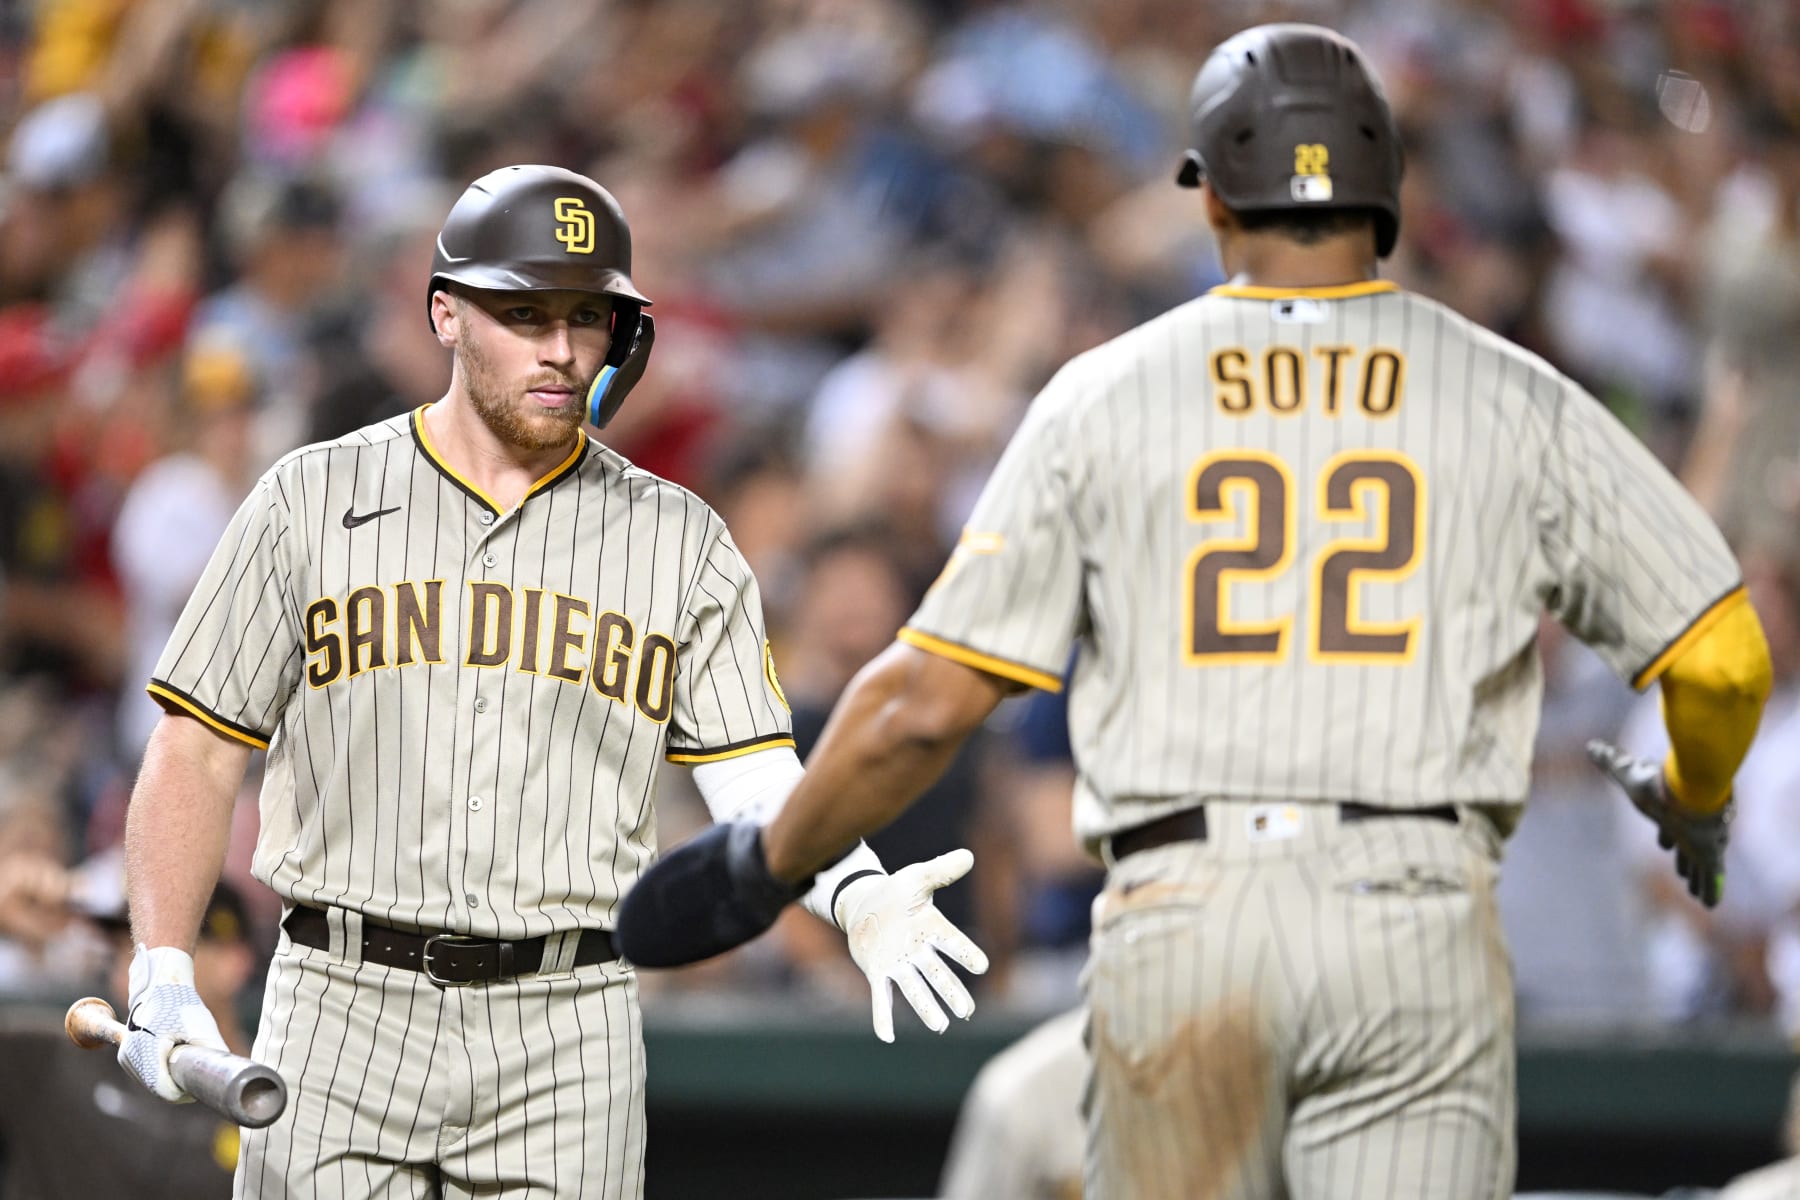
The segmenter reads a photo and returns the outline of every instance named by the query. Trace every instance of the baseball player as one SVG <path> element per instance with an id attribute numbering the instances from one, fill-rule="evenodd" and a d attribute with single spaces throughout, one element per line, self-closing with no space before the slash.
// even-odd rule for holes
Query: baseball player
<path id="1" fill-rule="evenodd" d="M 1076 832 L 1110 867 L 1091 940 L 1087 1184 L 1089 1200 L 1213 1197 L 1508 1197 L 1514 1169 L 1513 995 L 1493 891 L 1501 842 L 1523 802 L 1541 687 L 1534 633 L 1546 608 L 1639 688 L 1660 679 L 1673 750 L 1661 765 L 1595 751 L 1658 824 L 1696 896 L 1715 899 L 1732 775 L 1752 737 L 1769 680 L 1767 649 L 1726 544 L 1693 500 L 1592 397 L 1533 355 L 1376 276 L 1398 233 L 1401 146 L 1387 103 L 1355 44 L 1313 25 L 1270 25 L 1228 39 L 1205 62 L 1192 89 L 1192 141 L 1177 180 L 1195 189 L 1231 282 L 1071 361 L 1035 401 L 979 500 L 959 547 L 897 643 L 866 668 L 841 702 L 800 786 L 771 826 L 705 833 L 639 880 L 616 930 L 628 951 L 679 928 L 660 948 L 690 958 L 752 935 L 812 873 L 900 809 L 1009 690 L 1056 687 L 1071 642 L 1070 720 L 1078 769 Z"/>
<path id="2" fill-rule="evenodd" d="M 428 295 L 432 329 L 454 356 L 452 386 L 438 403 L 282 458 L 244 501 L 186 608 L 148 688 L 164 707 L 131 804 L 126 838 L 136 951 L 122 1064 L 159 1096 L 182 1099 L 167 1062 L 177 1042 L 217 1043 L 215 1022 L 194 991 L 190 954 L 202 906 L 219 872 L 232 795 L 253 749 L 268 750 L 254 872 L 287 902 L 254 1053 L 288 1081 L 289 1113 L 243 1139 L 237 1196 L 642 1195 L 644 1059 L 634 978 L 608 932 L 620 897 L 655 854 L 655 778 L 662 759 L 687 764 L 716 815 L 766 820 L 800 775 L 754 581 L 720 519 L 693 494 L 633 466 L 583 433 L 583 420 L 604 427 L 645 367 L 654 327 L 630 275 L 629 231 L 613 198 L 590 179 L 558 168 L 519 165 L 477 179 L 452 208 L 440 235 Z M 873 982 L 876 1032 L 891 1041 L 890 978 L 936 1030 L 948 1024 L 924 977 L 959 1017 L 973 1005 L 937 952 L 981 971 L 982 954 L 930 904 L 931 891 L 967 871 L 967 850 L 887 875 L 864 849 L 820 879 L 811 906 L 853 931 L 851 951 Z"/>
<path id="3" fill-rule="evenodd" d="M 961 1106 L 948 1151 L 939 1191 L 941 1200 L 1079 1200 L 1083 1189 L 1083 1125 L 1079 1102 L 1088 1071 L 1083 1036 L 1085 1012 L 1075 1010 L 1052 1017 L 988 1061 L 975 1078 Z"/>

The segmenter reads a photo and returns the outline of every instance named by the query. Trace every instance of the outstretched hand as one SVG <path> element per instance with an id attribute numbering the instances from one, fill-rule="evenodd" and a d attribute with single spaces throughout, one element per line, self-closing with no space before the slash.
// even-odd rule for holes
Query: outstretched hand
<path id="1" fill-rule="evenodd" d="M 965 875 L 973 865 L 973 854 L 960 848 L 923 863 L 912 864 L 891 875 L 870 875 L 848 884 L 836 902 L 853 959 L 870 981 L 874 1032 L 883 1042 L 894 1042 L 891 985 L 896 986 L 927 1027 L 941 1034 L 949 1025 L 942 1006 L 964 1020 L 974 1011 L 973 997 L 943 959 L 948 958 L 977 974 L 987 971 L 988 957 L 937 909 L 932 894 Z"/>

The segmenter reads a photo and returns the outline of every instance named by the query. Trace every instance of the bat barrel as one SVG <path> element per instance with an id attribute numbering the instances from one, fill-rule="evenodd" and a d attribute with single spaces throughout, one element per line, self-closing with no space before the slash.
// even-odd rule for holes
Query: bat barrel
<path id="1" fill-rule="evenodd" d="M 196 1099 L 245 1127 L 260 1128 L 270 1124 L 280 1117 L 287 1104 L 287 1090 L 283 1078 L 270 1067 L 236 1055 L 200 1046 L 183 1045 L 176 1048 L 170 1059 L 171 1072 L 177 1082 Z"/>
<path id="2" fill-rule="evenodd" d="M 235 1092 L 230 1101 L 234 1109 L 241 1114 L 240 1124 L 252 1128 L 260 1128 L 272 1123 L 284 1112 L 287 1101 L 287 1093 L 284 1081 L 274 1070 L 257 1063 L 253 1068 L 240 1072 L 233 1085 Z"/>

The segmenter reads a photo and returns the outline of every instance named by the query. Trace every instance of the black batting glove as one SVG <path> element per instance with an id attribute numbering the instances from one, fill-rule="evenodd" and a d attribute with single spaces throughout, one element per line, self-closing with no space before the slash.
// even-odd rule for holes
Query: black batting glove
<path id="1" fill-rule="evenodd" d="M 1588 757 L 1620 786 L 1635 807 L 1657 826 L 1659 845 L 1675 851 L 1675 867 L 1691 894 L 1709 909 L 1716 906 L 1722 896 L 1725 870 L 1724 860 L 1735 803 L 1729 801 L 1715 813 L 1704 815 L 1686 814 L 1674 803 L 1661 764 L 1633 756 L 1604 741 L 1594 740 L 1587 744 Z"/>
<path id="2" fill-rule="evenodd" d="M 615 932 L 616 946 L 627 960 L 644 967 L 674 967 L 706 959 L 746 943 L 768 930 L 785 907 L 809 890 L 811 879 L 788 885 L 768 871 L 761 843 L 761 827 L 747 822 L 730 822 L 713 826 L 676 848 L 649 869 L 623 899 Z"/>

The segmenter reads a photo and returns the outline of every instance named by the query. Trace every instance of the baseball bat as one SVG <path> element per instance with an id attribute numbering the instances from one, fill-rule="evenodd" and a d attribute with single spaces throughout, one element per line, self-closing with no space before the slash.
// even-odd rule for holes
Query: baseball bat
<path id="1" fill-rule="evenodd" d="M 283 1078 L 271 1068 L 244 1057 L 197 1045 L 184 1044 L 176 1046 L 170 1057 L 170 1072 L 175 1081 L 198 1101 L 241 1126 L 259 1129 L 277 1120 L 286 1108 L 287 1090 Z M 76 1001 L 65 1014 L 65 1030 L 73 1043 L 85 1050 L 118 1043 L 127 1035 L 126 1027 L 117 1021 L 112 1007 L 104 999 L 89 997 Z"/>

